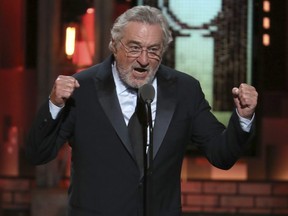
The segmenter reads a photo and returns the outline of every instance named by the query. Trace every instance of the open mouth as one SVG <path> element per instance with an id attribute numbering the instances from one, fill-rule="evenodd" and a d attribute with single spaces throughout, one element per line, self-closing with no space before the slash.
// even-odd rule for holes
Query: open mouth
<path id="1" fill-rule="evenodd" d="M 134 70 L 141 73 L 146 72 L 147 72 L 147 69 L 143 68 L 134 68 Z"/>
<path id="2" fill-rule="evenodd" d="M 148 70 L 143 68 L 134 68 L 133 77 L 136 79 L 141 79 L 141 80 L 146 78 L 148 73 Z"/>

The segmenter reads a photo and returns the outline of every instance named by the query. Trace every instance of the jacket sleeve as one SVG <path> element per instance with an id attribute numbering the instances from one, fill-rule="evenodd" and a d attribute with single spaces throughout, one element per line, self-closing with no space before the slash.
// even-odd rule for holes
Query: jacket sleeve
<path id="1" fill-rule="evenodd" d="M 221 169 L 230 169 L 244 152 L 249 148 L 250 141 L 253 136 L 255 128 L 253 123 L 252 127 L 250 132 L 248 133 L 242 130 L 236 110 L 232 112 L 227 128 L 219 122 L 211 112 L 210 109 L 211 109 L 209 105 L 205 99 L 203 94 L 200 89 L 200 96 L 197 101 L 198 101 L 198 106 L 196 114 L 193 122 L 192 137 L 191 136 L 192 141 L 200 150 L 207 158 L 212 165 Z"/>
<path id="2" fill-rule="evenodd" d="M 67 117 L 67 107 L 65 106 L 63 110 L 59 112 L 57 119 L 53 120 L 49 110 L 49 101 L 47 100 L 40 108 L 34 121 L 29 132 L 26 144 L 26 154 L 27 158 L 32 164 L 37 165 L 44 164 L 56 158 L 58 151 L 61 147 L 67 140 L 71 132 L 63 133 L 60 132 L 61 126 Z"/>
<path id="3" fill-rule="evenodd" d="M 252 139 L 254 132 L 254 124 L 249 133 L 242 130 L 237 113 L 234 111 L 231 117 L 227 127 L 221 134 L 215 137 L 214 145 L 212 140 L 207 146 L 205 153 L 209 161 L 215 166 L 222 169 L 230 169 L 236 162 L 247 150 L 250 146 L 250 140 Z"/>

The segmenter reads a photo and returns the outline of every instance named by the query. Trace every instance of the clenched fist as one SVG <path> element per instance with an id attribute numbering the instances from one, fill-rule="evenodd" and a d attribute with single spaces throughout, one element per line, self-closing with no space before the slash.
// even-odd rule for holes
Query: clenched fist
<path id="1" fill-rule="evenodd" d="M 50 95 L 50 99 L 53 104 L 59 107 L 63 107 L 64 106 L 67 99 L 70 98 L 76 88 L 80 87 L 79 83 L 78 82 L 74 77 L 70 76 L 66 76 L 60 75 L 55 81 L 55 82 Z"/>
<path id="2" fill-rule="evenodd" d="M 258 95 L 257 91 L 256 90 L 253 86 L 246 84 L 242 83 L 239 87 L 239 88 L 234 87 L 232 90 L 232 93 L 234 98 L 234 102 L 238 112 L 240 116 L 244 118 L 251 119 L 255 111 L 257 103 Z"/>

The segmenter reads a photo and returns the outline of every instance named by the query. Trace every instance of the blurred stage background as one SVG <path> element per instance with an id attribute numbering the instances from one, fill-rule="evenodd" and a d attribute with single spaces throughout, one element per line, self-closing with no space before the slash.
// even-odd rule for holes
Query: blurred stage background
<path id="1" fill-rule="evenodd" d="M 0 179 L 0 215 L 11 216 L 64 216 L 67 197 L 66 193 L 69 182 L 69 166 L 70 150 L 68 146 L 64 147 L 56 160 L 44 166 L 32 167 L 25 159 L 25 140 L 37 108 L 48 96 L 55 78 L 60 74 L 72 74 L 99 62 L 109 55 L 108 45 L 110 28 L 115 18 L 125 10 L 137 4 L 146 4 L 160 8 L 168 18 L 174 36 L 174 40 L 163 61 L 167 65 L 188 73 L 199 79 L 206 96 L 218 118 L 225 124 L 232 108 L 230 93 L 233 86 L 247 81 L 256 87 L 259 93 L 259 103 L 257 111 L 257 132 L 252 147 L 240 161 L 229 171 L 222 171 L 213 167 L 194 149 L 187 149 L 182 171 L 182 191 L 183 211 L 187 215 L 288 215 L 288 101 L 288 62 L 287 56 L 288 46 L 287 42 L 288 26 L 288 1 L 284 0 L 130 0 L 17 0 L 13 1 L 1 0 L 0 5 Z M 72 27 L 76 30 L 75 39 L 72 38 L 73 52 L 68 53 L 65 49 L 67 27 Z"/>

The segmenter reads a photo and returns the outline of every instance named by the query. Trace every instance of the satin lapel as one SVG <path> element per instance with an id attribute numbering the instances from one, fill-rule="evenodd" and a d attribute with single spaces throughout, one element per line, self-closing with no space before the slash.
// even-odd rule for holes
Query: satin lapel
<path id="1" fill-rule="evenodd" d="M 132 146 L 130 142 L 127 126 L 126 126 L 118 99 L 116 93 L 115 86 L 112 74 L 112 71 L 105 79 L 100 81 L 98 78 L 95 79 L 99 100 L 102 106 L 104 111 L 109 119 L 114 128 L 124 145 L 130 154 L 134 157 L 133 154 Z M 111 69 L 111 64 L 110 66 L 110 71 Z"/>
<path id="2" fill-rule="evenodd" d="M 158 85 L 157 90 L 157 106 L 156 117 L 153 132 L 153 157 L 154 159 L 162 143 L 171 121 L 173 114 L 175 110 L 176 100 L 176 96 L 175 83 L 173 79 L 172 78 L 167 80 L 163 80 L 163 77 L 159 76 L 157 78 Z"/>

